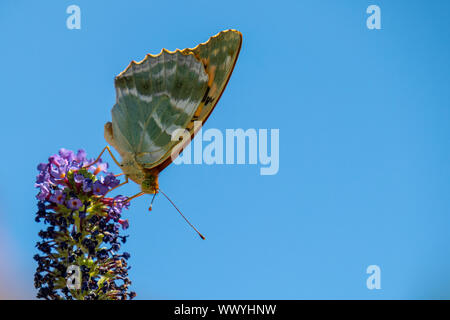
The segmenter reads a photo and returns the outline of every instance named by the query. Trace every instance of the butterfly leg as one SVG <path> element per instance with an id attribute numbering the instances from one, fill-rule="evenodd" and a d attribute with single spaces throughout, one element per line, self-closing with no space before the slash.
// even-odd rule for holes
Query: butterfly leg
<path id="1" fill-rule="evenodd" d="M 141 196 L 145 194 L 144 192 L 140 192 L 135 195 L 131 197 L 130 197 L 125 201 L 129 202 L 133 199 Z"/>
<path id="2" fill-rule="evenodd" d="M 108 151 L 111 157 L 116 164 L 120 167 L 122 167 L 121 166 L 119 162 L 115 157 L 111 151 L 109 147 L 110 146 L 105 146 L 105 147 L 96 159 L 95 161 L 83 167 L 85 168 L 89 167 L 93 165 L 98 162 L 101 158 L 101 157 L 105 151 Z"/>

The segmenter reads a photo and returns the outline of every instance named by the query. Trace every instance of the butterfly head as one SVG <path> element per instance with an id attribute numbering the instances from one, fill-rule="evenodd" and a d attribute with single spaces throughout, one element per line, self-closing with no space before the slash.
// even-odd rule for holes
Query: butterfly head
<path id="1" fill-rule="evenodd" d="M 158 175 L 154 173 L 149 173 L 145 175 L 145 179 L 143 180 L 141 184 L 141 188 L 142 192 L 152 194 L 157 193 L 159 188 L 158 179 Z"/>

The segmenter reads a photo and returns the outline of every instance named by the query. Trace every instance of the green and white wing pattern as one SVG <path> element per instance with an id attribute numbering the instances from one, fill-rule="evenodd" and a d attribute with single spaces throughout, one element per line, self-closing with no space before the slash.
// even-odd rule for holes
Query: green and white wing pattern
<path id="1" fill-rule="evenodd" d="M 172 162 L 171 151 L 176 145 L 181 151 L 185 146 L 185 142 L 171 141 L 172 133 L 177 129 L 188 129 L 192 139 L 195 134 L 194 121 L 199 121 L 203 124 L 213 110 L 225 88 L 235 65 L 242 43 L 242 34 L 235 30 L 227 30 L 221 32 L 195 47 L 171 52 L 164 49 L 156 56 L 148 55 L 139 63 L 133 62 L 115 79 L 116 95 L 116 103 L 112 110 L 112 123 L 108 122 L 105 126 L 105 138 L 121 155 L 129 176 L 139 180 L 143 169 L 154 169 L 159 172 Z"/>
<path id="2" fill-rule="evenodd" d="M 205 104 L 198 109 L 195 116 L 199 120 L 205 122 L 218 101 L 226 86 L 234 67 L 240 51 L 242 43 L 242 34 L 236 30 L 225 30 L 210 38 L 207 42 L 200 44 L 194 48 L 188 48 L 181 51 L 187 53 L 192 52 L 204 65 L 209 78 L 208 81 L 208 91 Z M 188 128 L 192 130 L 192 125 Z"/>
<path id="3" fill-rule="evenodd" d="M 137 162 L 144 167 L 149 168 L 155 167 L 170 156 L 170 151 L 179 141 L 170 141 L 173 131 L 180 128 L 185 129 L 191 121 L 208 88 L 208 75 L 202 62 L 191 53 L 183 53 L 178 50 L 174 52 L 163 50 L 158 56 L 148 55 L 139 63 L 132 62 L 126 70 L 117 76 L 115 80 L 116 94 L 116 103 L 112 110 L 112 129 L 114 137 L 114 146 L 122 154 L 127 153 L 134 154 Z"/>

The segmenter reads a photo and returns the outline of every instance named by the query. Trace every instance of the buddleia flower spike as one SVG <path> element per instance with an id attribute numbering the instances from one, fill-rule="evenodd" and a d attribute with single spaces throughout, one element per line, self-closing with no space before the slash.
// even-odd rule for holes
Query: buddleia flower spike
<path id="1" fill-rule="evenodd" d="M 37 195 L 38 209 L 35 220 L 43 223 L 46 227 L 38 233 L 41 240 L 35 245 L 40 252 L 33 257 L 38 264 L 33 283 L 38 290 L 37 297 L 46 299 L 115 300 L 132 299 L 136 294 L 128 290 L 131 283 L 128 277 L 128 265 L 129 253 L 120 251 L 122 244 L 126 242 L 127 236 L 121 235 L 121 231 L 129 227 L 128 219 L 121 219 L 122 210 L 130 205 L 125 196 L 106 197 L 109 192 L 121 183 L 114 174 L 107 172 L 108 164 L 99 160 L 92 166 L 93 160 L 88 160 L 84 151 L 80 150 L 76 153 L 62 148 L 58 154 L 49 157 L 48 162 L 39 164 L 36 186 L 40 190 Z"/>

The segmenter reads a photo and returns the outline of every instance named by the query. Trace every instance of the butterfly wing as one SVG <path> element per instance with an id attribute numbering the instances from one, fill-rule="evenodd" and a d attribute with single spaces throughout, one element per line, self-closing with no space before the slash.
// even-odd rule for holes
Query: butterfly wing
<path id="1" fill-rule="evenodd" d="M 132 62 L 127 69 L 117 76 L 115 81 L 117 100 L 112 112 L 112 124 L 107 123 L 105 127 L 105 138 L 123 157 L 132 158 L 142 167 L 148 169 L 154 169 L 159 172 L 172 162 L 171 151 L 178 143 L 177 149 L 181 151 L 190 141 L 184 141 L 185 145 L 181 145 L 179 141 L 171 141 L 171 135 L 177 128 L 188 129 L 192 139 L 196 133 L 194 126 L 194 121 L 206 121 L 220 98 L 230 77 L 237 59 L 242 43 L 242 36 L 240 32 L 235 30 L 225 30 L 194 48 L 171 52 L 164 50 L 157 56 L 147 55 L 145 59 L 138 63 Z"/>
<path id="2" fill-rule="evenodd" d="M 181 51 L 186 53 L 191 52 L 205 65 L 206 72 L 209 78 L 208 83 L 208 94 L 206 98 L 206 102 L 204 107 L 196 111 L 196 115 L 199 120 L 205 121 L 217 103 L 224 90 L 234 68 L 242 43 L 242 35 L 239 31 L 233 30 L 225 30 L 210 38 L 207 42 L 203 43 L 192 49 L 185 49 Z"/>
<path id="3" fill-rule="evenodd" d="M 194 48 L 188 48 L 181 51 L 184 53 L 193 53 L 198 60 L 202 61 L 205 67 L 206 72 L 208 75 L 208 86 L 204 98 L 194 114 L 193 120 L 200 121 L 202 125 L 204 124 L 218 102 L 230 78 L 238 57 L 242 44 L 242 35 L 239 31 L 230 29 L 223 31 L 212 37 L 206 42 L 200 44 Z M 194 128 L 194 121 L 191 121 L 186 128 L 191 133 L 191 141 L 200 127 Z M 173 161 L 170 156 L 157 167 L 159 172 L 161 171 Z M 179 145 L 181 151 L 190 142 L 186 140 L 185 145 Z"/>
<path id="4" fill-rule="evenodd" d="M 183 53 L 179 51 L 171 52 L 163 50 L 158 56 L 147 55 L 145 59 L 138 63 L 132 62 L 126 70 L 117 76 L 115 80 L 116 94 L 116 103 L 112 110 L 112 139 L 108 139 L 121 155 L 132 154 L 136 162 L 143 167 L 152 168 L 165 160 L 166 156 L 178 141 L 171 141 L 173 131 L 180 128 L 184 129 L 188 125 L 201 102 L 207 89 L 208 78 L 203 65 L 193 54 Z"/>

